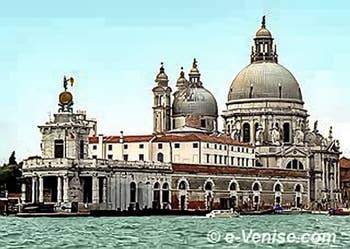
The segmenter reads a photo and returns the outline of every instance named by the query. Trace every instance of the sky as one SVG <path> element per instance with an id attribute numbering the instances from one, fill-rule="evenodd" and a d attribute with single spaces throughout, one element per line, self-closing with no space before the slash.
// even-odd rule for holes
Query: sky
<path id="1" fill-rule="evenodd" d="M 350 1 L 188 1 L 184 0 L 170 1 L 66 1 L 6 1 L 2 2 L 0 12 L 0 79 L 1 83 L 0 114 L 0 162 L 7 161 L 11 152 L 15 149 L 18 161 L 33 155 L 40 155 L 40 133 L 37 126 L 46 122 L 51 114 L 58 111 L 58 95 L 62 90 L 62 79 L 64 75 L 75 77 L 76 83 L 72 89 L 75 110 L 86 110 L 89 117 L 96 118 L 98 122 L 98 133 L 108 135 L 118 135 L 121 130 L 126 134 L 150 134 L 152 130 L 152 90 L 160 62 L 164 63 L 173 90 L 182 65 L 187 73 L 194 57 L 198 60 L 204 86 L 214 94 L 217 100 L 220 112 L 225 109 L 229 87 L 236 74 L 249 63 L 250 49 L 255 32 L 259 28 L 262 15 L 266 15 L 267 26 L 272 33 L 278 48 L 279 62 L 291 71 L 300 84 L 311 126 L 317 119 L 321 133 L 328 135 L 329 126 L 333 126 L 334 137 L 339 138 L 344 157 L 350 155 L 350 97 L 349 69 L 348 62 L 350 55 Z"/>

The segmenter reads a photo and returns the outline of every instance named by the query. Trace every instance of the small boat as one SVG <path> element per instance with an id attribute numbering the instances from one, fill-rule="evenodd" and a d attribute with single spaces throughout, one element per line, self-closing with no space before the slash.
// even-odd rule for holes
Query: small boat
<path id="1" fill-rule="evenodd" d="M 307 213 L 309 214 L 313 212 L 311 210 L 307 210 L 295 207 L 294 207 L 290 209 L 280 209 L 276 210 L 275 208 L 275 214 L 290 215 L 299 214 L 303 214 Z"/>
<path id="2" fill-rule="evenodd" d="M 274 214 L 275 210 L 273 209 L 268 209 L 266 210 L 248 210 L 242 211 L 241 210 L 240 215 L 267 215 Z"/>
<path id="3" fill-rule="evenodd" d="M 329 215 L 340 215 L 338 216 L 342 215 L 343 216 L 350 215 L 350 209 L 344 208 L 338 208 L 336 209 L 330 209 L 329 211 Z"/>
<path id="4" fill-rule="evenodd" d="M 323 210 L 319 211 L 314 211 L 316 210 L 312 211 L 311 210 L 311 214 L 320 215 L 328 215 L 329 213 L 329 211 L 321 211 Z"/>
<path id="5" fill-rule="evenodd" d="M 235 211 L 232 209 L 228 210 L 212 210 L 210 213 L 206 214 L 206 217 L 209 218 L 232 218 L 239 217 L 239 213 Z"/>

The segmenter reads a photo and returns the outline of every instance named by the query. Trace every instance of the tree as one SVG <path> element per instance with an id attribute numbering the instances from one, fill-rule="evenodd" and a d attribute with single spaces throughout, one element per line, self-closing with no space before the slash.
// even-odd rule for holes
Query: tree
<path id="1" fill-rule="evenodd" d="M 0 190 L 6 190 L 10 193 L 19 192 L 21 191 L 21 179 L 22 173 L 21 169 L 22 167 L 22 163 L 17 164 L 15 156 L 15 152 L 12 152 L 8 164 L 4 164 L 0 169 Z"/>

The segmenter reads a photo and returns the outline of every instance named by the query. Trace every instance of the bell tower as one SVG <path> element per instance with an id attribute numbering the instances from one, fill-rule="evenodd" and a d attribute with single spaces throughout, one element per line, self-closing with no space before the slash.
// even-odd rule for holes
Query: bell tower
<path id="1" fill-rule="evenodd" d="M 154 98 L 153 105 L 153 134 L 162 134 L 171 129 L 171 94 L 172 90 L 168 85 L 169 80 L 165 72 L 163 63 L 161 63 L 160 70 L 155 79 L 156 85 L 152 90 L 153 94 L 153 100 Z"/>

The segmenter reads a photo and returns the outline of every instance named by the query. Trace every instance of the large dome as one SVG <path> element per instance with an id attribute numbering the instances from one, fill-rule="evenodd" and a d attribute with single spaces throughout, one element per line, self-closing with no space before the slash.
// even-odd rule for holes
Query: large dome
<path id="1" fill-rule="evenodd" d="M 228 96 L 228 101 L 232 101 L 244 99 L 271 98 L 287 99 L 296 100 L 302 102 L 302 94 L 298 82 L 290 72 L 284 67 L 278 63 L 265 61 L 261 61 L 252 63 L 239 72 L 231 84 Z"/>
<path id="2" fill-rule="evenodd" d="M 199 114 L 203 116 L 211 116 L 218 117 L 218 110 L 217 103 L 215 98 L 208 90 L 203 87 L 192 84 L 181 92 L 177 93 L 174 99 L 173 104 L 173 116 L 180 115 L 184 115 Z"/>

